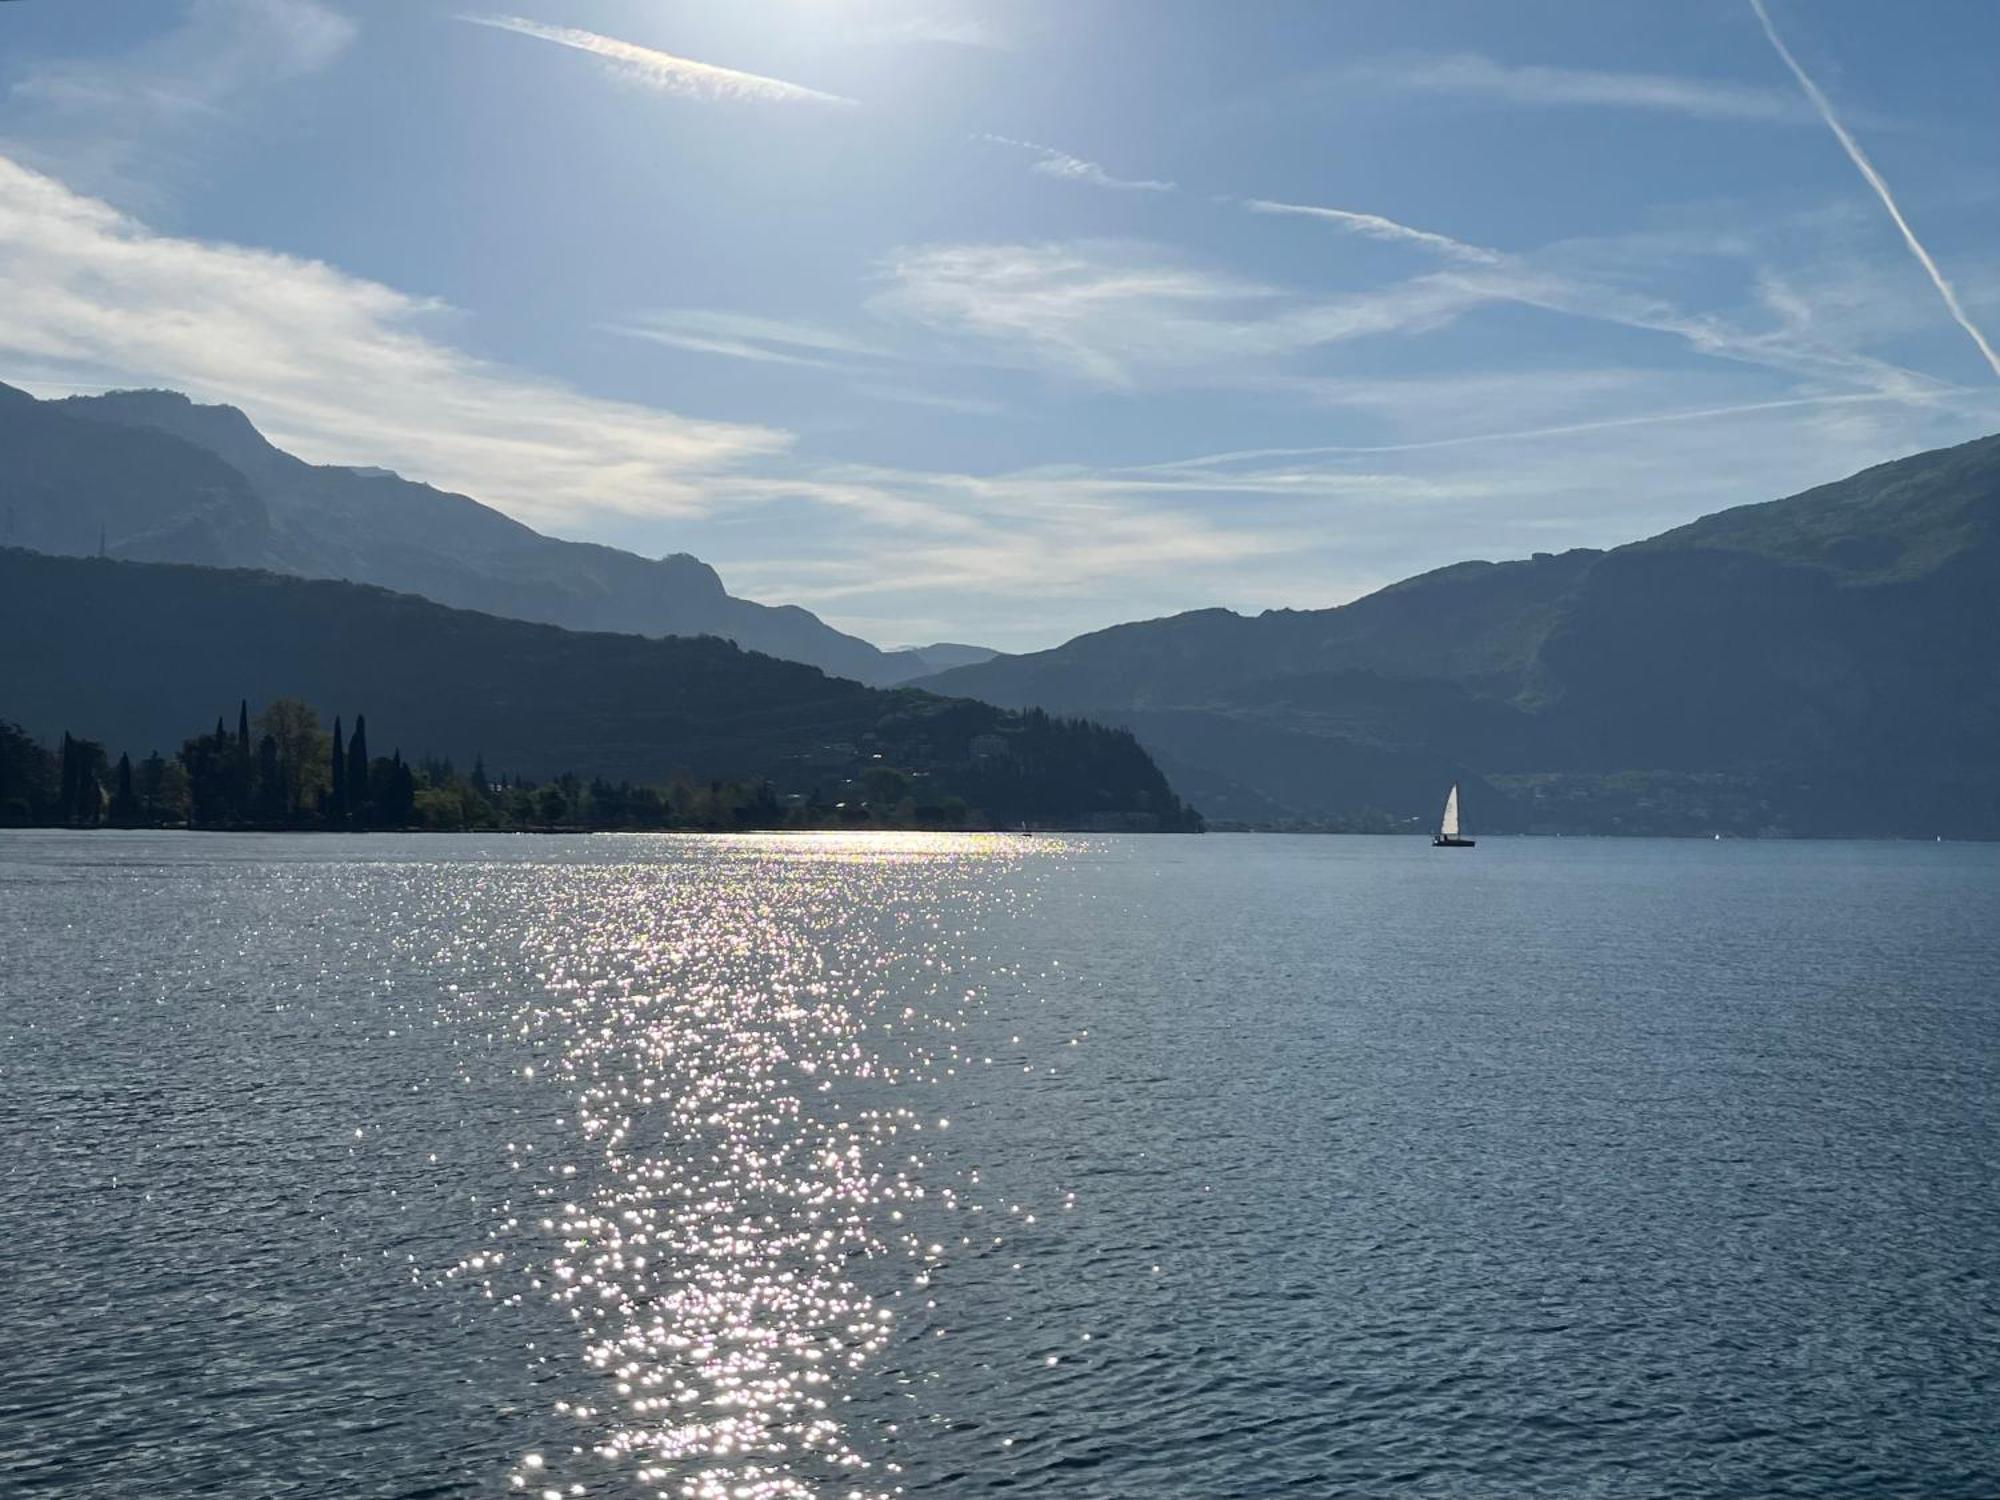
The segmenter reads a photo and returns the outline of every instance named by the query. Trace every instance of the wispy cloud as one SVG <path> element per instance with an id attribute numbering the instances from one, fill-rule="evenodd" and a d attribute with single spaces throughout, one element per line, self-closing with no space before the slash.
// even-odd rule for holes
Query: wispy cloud
<path id="1" fill-rule="evenodd" d="M 1116 388 L 1217 367 L 1267 350 L 1272 341 L 1294 342 L 1303 335 L 1279 317 L 1285 301 L 1272 288 L 1176 263 L 1152 247 L 1116 242 L 922 246 L 898 253 L 883 267 L 888 286 L 873 301 L 874 310 L 949 335 L 974 339 L 999 362 L 1037 368 L 1087 383 Z"/>
<path id="2" fill-rule="evenodd" d="M 1504 258 L 1497 252 L 1438 233 L 1418 229 L 1378 215 L 1335 208 L 1259 199 L 1241 200 L 1244 207 L 1255 213 L 1302 217 L 1317 220 L 1365 237 L 1413 245 L 1462 261 L 1478 264 L 1497 264 Z"/>
<path id="3" fill-rule="evenodd" d="M 1961 440 L 1980 431 L 1978 411 L 1959 399 L 1908 405 L 1887 397 L 1756 401 L 1701 407 L 1697 395 L 1708 383 L 1688 375 L 1676 383 L 1634 382 L 1625 393 L 1636 401 L 1697 397 L 1694 402 L 1597 422 L 1549 425 L 1542 433 L 1489 431 L 1467 441 L 1235 453 L 1131 466 L 1044 466 L 986 475 L 860 467 L 823 470 L 796 483 L 797 503 L 850 518 L 807 549 L 772 550 L 768 529 L 727 571 L 765 597 L 797 599 L 850 628 L 896 638 L 962 635 L 1025 650 L 1107 622 L 1220 604 L 1241 609 L 1335 604 L 1421 570 L 1472 557 L 1510 557 L 1555 547 L 1617 545 L 1714 510 L 1795 491 L 1900 452 Z M 1454 393 L 1465 407 L 1477 392 L 1421 393 L 1424 411 Z M 880 550 L 892 536 L 897 567 L 884 569 Z"/>
<path id="4" fill-rule="evenodd" d="M 1540 440 L 1669 425 L 1705 423 L 1775 412 L 1908 401 L 1903 395 L 1875 392 L 1823 395 L 1629 414 L 1625 416 L 1501 431 L 1487 431 L 1401 443 L 1328 445 L 1240 450 L 1156 465 L 1156 471 L 1205 470 L 1276 458 L 1347 456 L 1376 456 L 1433 452 L 1455 448 Z"/>
<path id="5" fill-rule="evenodd" d="M 1186 386 L 1271 390 L 1313 400 L 1312 377 L 1299 371 L 1300 356 L 1363 339 L 1433 334 L 1480 309 L 1510 304 L 1658 335 L 1708 359 L 1819 383 L 1824 391 L 1877 393 L 1918 402 L 1952 388 L 1945 383 L 1828 337 L 1795 293 L 1780 294 L 1770 277 L 1760 281 L 1760 299 L 1737 318 L 1685 310 L 1667 297 L 1634 288 L 1606 242 L 1548 247 L 1529 256 L 1499 257 L 1340 295 L 1307 295 L 1185 264 L 1157 246 L 1123 241 L 1078 241 L 1065 243 L 930 245 L 900 251 L 882 267 L 887 287 L 873 300 L 874 310 L 971 344 L 989 363 L 1038 369 L 1074 382 L 1117 390 Z"/>
<path id="6" fill-rule="evenodd" d="M 1670 75 L 1589 70 L 1537 64 L 1514 65 L 1471 52 L 1450 55 L 1386 58 L 1348 69 L 1344 77 L 1379 87 L 1485 99 L 1526 106 L 1593 106 L 1669 112 L 1706 120 L 1793 123 L 1804 117 L 1794 100 L 1779 92 L 1747 84 Z"/>
<path id="7" fill-rule="evenodd" d="M 1175 182 L 1155 179 L 1131 179 L 1114 176 L 1099 164 L 1044 145 L 993 134 L 979 136 L 983 141 L 1032 153 L 1037 159 L 1030 169 L 1044 175 L 1112 190 L 1165 193 L 1177 190 Z"/>
<path id="8" fill-rule="evenodd" d="M 1777 31 L 1762 0 L 1748 0 L 1768 40 L 1861 175 L 1879 199 L 1909 249 L 1932 282 L 1953 319 L 1965 331 L 1996 376 L 2000 376 L 2000 357 L 1963 307 L 1957 293 L 1908 223 L 1884 178 L 1833 109 L 1830 100 L 1805 71 Z"/>
<path id="9" fill-rule="evenodd" d="M 5 98 L 12 123 L 5 144 L 8 153 L 131 206 L 158 206 L 193 169 L 191 150 L 242 124 L 246 103 L 331 66 L 348 50 L 357 32 L 352 20 L 318 0 L 192 0 L 174 25 L 127 53 L 29 63 Z"/>
<path id="10" fill-rule="evenodd" d="M 789 82 L 690 59 L 579 28 L 549 25 L 513 15 L 461 15 L 469 23 L 519 34 L 590 54 L 604 60 L 621 76 L 649 87 L 698 99 L 799 103 L 851 106 L 857 101 Z"/>
<path id="11" fill-rule="evenodd" d="M 883 357 L 882 352 L 836 331 L 818 325 L 742 314 L 699 309 L 666 309 L 652 311 L 622 323 L 607 325 L 606 331 L 678 349 L 754 362 L 806 366 L 834 366 Z"/>
<path id="12" fill-rule="evenodd" d="M 878 43 L 921 43 L 1004 51 L 1010 44 L 1006 36 L 985 20 L 968 15 L 947 15 L 923 13 L 865 28 L 859 33 L 863 40 Z"/>
<path id="13" fill-rule="evenodd" d="M 865 384 L 852 387 L 855 392 L 873 399 L 940 410 L 963 416 L 991 417 L 1003 414 L 1007 410 L 1003 403 L 989 398 L 877 384 Z"/>
<path id="14" fill-rule="evenodd" d="M 788 434 L 758 426 L 691 419 L 656 408 L 592 397 L 556 382 L 470 356 L 433 336 L 443 308 L 320 263 L 156 233 L 133 218 L 0 156 L 0 354 L 16 379 L 67 386 L 163 385 L 246 406 L 277 440 L 315 461 L 386 465 L 445 487 L 464 490 L 540 524 L 572 525 L 607 512 L 653 517 L 698 514 L 709 502 L 709 486 L 745 460 L 774 458 L 790 446 Z"/>

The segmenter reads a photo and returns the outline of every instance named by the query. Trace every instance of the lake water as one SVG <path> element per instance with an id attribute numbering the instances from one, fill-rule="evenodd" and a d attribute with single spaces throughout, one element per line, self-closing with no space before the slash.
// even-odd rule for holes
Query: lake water
<path id="1" fill-rule="evenodd" d="M 1488 840 L 1467 854 L 1389 838 L 319 837 L 0 834 L 0 1494 L 61 1497 L 298 1496 L 1084 1497 L 1993 1495 L 2000 1492 L 2000 1124 L 2000 846 Z"/>

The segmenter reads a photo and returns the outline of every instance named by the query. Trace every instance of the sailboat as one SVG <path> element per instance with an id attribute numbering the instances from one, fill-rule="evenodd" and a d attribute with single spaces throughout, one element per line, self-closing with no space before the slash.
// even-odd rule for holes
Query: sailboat
<path id="1" fill-rule="evenodd" d="M 1433 847 L 1470 848 L 1475 846 L 1476 840 L 1460 836 L 1459 786 L 1453 783 L 1446 801 L 1438 830 L 1432 839 Z"/>

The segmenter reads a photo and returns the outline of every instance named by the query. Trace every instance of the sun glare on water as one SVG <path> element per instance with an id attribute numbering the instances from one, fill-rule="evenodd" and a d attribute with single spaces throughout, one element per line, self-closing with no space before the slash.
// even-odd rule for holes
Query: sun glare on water
<path id="1" fill-rule="evenodd" d="M 992 1063 L 974 1054 L 964 1036 L 981 1000 L 955 973 L 959 940 L 1011 887 L 991 879 L 994 862 L 1038 857 L 1067 841 L 1002 834 L 828 833 L 696 840 L 698 863 L 534 866 L 498 876 L 521 882 L 512 929 L 485 935 L 540 976 L 539 994 L 460 996 L 457 1024 L 503 1030 L 526 1056 L 520 1076 L 549 1097 L 549 1121 L 506 1145 L 520 1188 L 497 1212 L 486 1244 L 447 1274 L 501 1303 L 556 1312 L 582 1348 L 562 1362 L 594 1379 L 554 1408 L 562 1441 L 539 1441 L 511 1470 L 514 1491 L 545 1497 L 584 1493 L 612 1472 L 689 1500 L 789 1500 L 824 1494 L 888 1496 L 898 1488 L 894 1439 L 851 1425 L 848 1392 L 896 1339 L 910 1301 L 934 1305 L 933 1277 L 959 1255 L 991 1252 L 978 1180 L 940 1166 L 930 1147 L 950 1127 L 936 1086 L 954 1072 Z"/>

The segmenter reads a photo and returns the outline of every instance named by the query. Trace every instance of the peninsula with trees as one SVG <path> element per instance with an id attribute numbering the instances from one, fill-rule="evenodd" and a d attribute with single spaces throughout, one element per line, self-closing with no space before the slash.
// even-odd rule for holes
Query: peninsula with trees
<path id="1" fill-rule="evenodd" d="M 1067 717 L 850 682 L 711 637 L 660 638 L 577 632 L 453 609 L 374 587 L 242 571 L 67 557 L 0 548 L 0 721 L 0 822 L 217 828 L 1062 828 L 1107 831 L 1197 831 L 1202 825 L 1129 732 Z"/>

